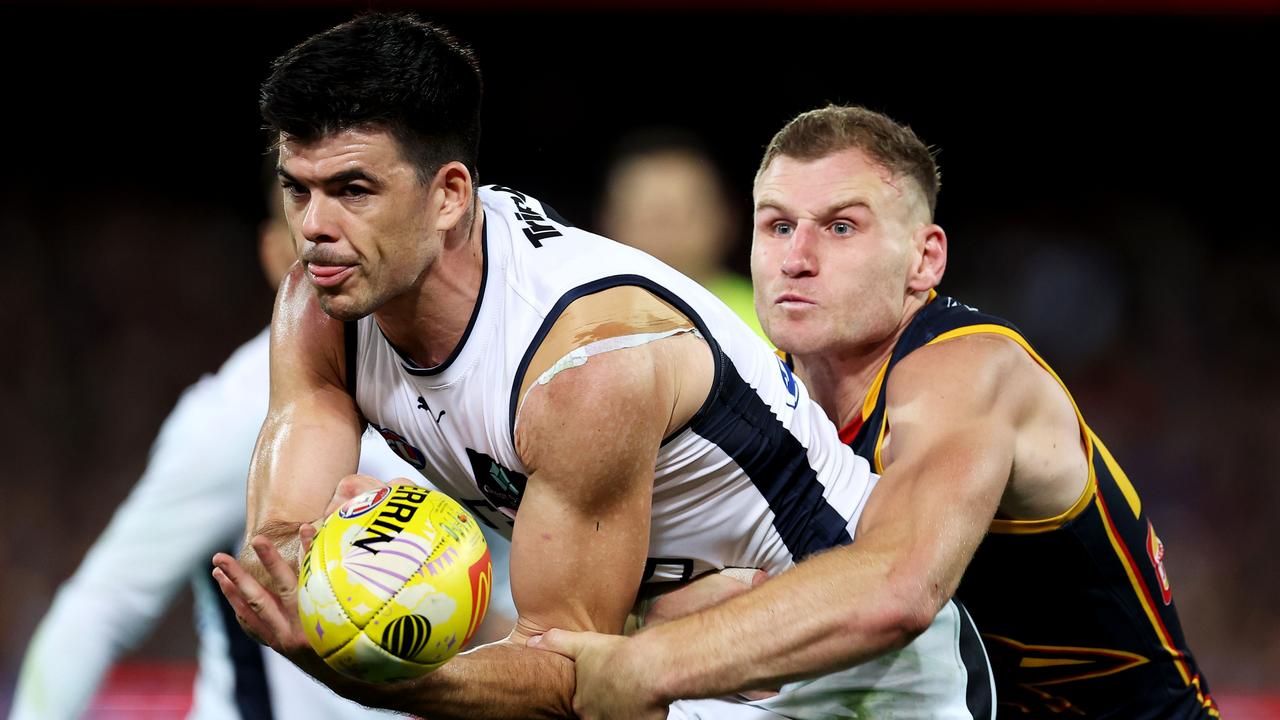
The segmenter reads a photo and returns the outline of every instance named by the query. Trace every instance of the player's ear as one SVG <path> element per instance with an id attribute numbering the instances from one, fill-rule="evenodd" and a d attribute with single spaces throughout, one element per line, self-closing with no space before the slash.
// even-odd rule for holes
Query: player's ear
<path id="1" fill-rule="evenodd" d="M 454 229 L 467 215 L 470 208 L 474 192 L 473 181 L 469 170 L 462 162 L 452 161 L 440 167 L 433 180 L 431 190 L 431 198 L 437 205 L 438 212 L 436 222 L 436 231 L 448 231 Z"/>
<path id="2" fill-rule="evenodd" d="M 908 288 L 914 292 L 926 292 L 934 288 L 940 283 L 945 272 L 947 259 L 947 238 L 944 230 L 937 224 L 930 223 L 921 226 L 914 232 L 913 243 L 914 252 L 908 278 Z"/>

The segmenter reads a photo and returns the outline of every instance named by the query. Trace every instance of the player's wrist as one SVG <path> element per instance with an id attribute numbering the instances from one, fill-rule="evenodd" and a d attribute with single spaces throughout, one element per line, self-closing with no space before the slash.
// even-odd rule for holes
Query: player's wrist
<path id="1" fill-rule="evenodd" d="M 685 685 L 686 674 L 683 669 L 679 654 L 664 642 L 665 633 L 659 633 L 656 629 L 640 633 L 619 645 L 618 652 L 619 657 L 615 657 L 616 666 L 630 669 L 626 676 L 631 678 L 636 688 L 635 692 L 647 706 L 665 708 L 671 703 L 684 697 L 680 689 Z"/>

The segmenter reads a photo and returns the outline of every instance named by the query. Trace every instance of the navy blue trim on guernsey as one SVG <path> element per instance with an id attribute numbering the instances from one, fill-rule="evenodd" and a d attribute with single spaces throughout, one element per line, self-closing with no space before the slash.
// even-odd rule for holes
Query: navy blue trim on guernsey
<path id="1" fill-rule="evenodd" d="M 959 616 L 959 654 L 967 672 L 966 697 L 966 704 L 974 720 L 990 720 L 995 718 L 995 699 L 994 676 L 983 641 L 968 611 L 958 599 L 954 598 L 950 601 L 956 606 Z"/>
<path id="2" fill-rule="evenodd" d="M 570 304 L 583 297 L 617 287 L 634 286 L 647 290 L 678 309 L 690 320 L 709 345 L 717 362 L 710 396 L 688 424 L 676 430 L 663 440 L 664 445 L 671 439 L 683 432 L 689 425 L 706 411 L 719 386 L 722 377 L 723 361 L 719 346 L 710 332 L 708 327 L 692 307 L 665 287 L 644 276 L 631 274 L 624 274 L 601 278 L 571 289 L 559 298 L 545 317 L 526 350 L 517 368 L 510 393 L 508 430 L 514 448 L 514 430 L 519 390 L 534 355 L 555 323 Z"/>
<path id="3" fill-rule="evenodd" d="M 952 330 L 979 324 L 993 324 L 1010 329 L 1022 336 L 1021 330 L 1007 320 L 981 312 L 950 297 L 939 294 L 919 310 L 909 323 L 892 350 L 873 411 L 864 421 L 849 446 L 874 466 L 875 445 L 883 422 L 887 402 L 888 378 L 898 363 L 913 351 L 927 345 L 939 336 Z"/>
<path id="4" fill-rule="evenodd" d="M 218 608 L 227 642 L 227 647 L 233 672 L 233 687 L 234 703 L 241 720 L 273 720 L 273 714 L 262 653 L 262 647 L 245 633 L 236 619 L 234 610 L 223 595 L 215 580 L 209 575 L 206 580 L 213 585 L 215 602 Z M 234 550 L 226 549 L 227 553 L 234 556 Z"/>
<path id="5" fill-rule="evenodd" d="M 428 368 L 421 367 L 383 335 L 385 341 L 401 359 L 404 370 L 415 376 L 433 376 L 445 371 L 456 359 L 465 345 L 477 321 L 485 295 L 489 265 L 489 259 L 487 235 L 487 218 L 482 230 L 482 270 L 481 283 L 472 313 L 462 336 L 448 357 L 438 365 Z"/>
<path id="6" fill-rule="evenodd" d="M 553 325 L 571 303 L 583 297 L 619 286 L 635 286 L 647 290 L 678 309 L 691 321 L 709 345 L 716 363 L 715 376 L 708 398 L 690 421 L 664 439 L 664 444 L 688 429 L 718 446 L 740 466 L 767 501 L 774 514 L 773 523 L 794 558 L 799 559 L 819 551 L 852 542 L 845 519 L 824 499 L 822 486 L 808 461 L 806 449 L 790 434 L 756 392 L 741 378 L 710 332 L 709 327 L 687 302 L 651 279 L 638 275 L 617 275 L 598 279 L 568 291 L 555 303 L 534 336 L 517 369 L 512 385 L 509 412 L 509 429 L 514 447 L 514 427 L 519 389 L 532 358 Z"/>
<path id="7" fill-rule="evenodd" d="M 851 543 L 846 520 L 823 497 L 824 488 L 808 460 L 807 450 L 786 428 L 772 410 L 726 359 L 720 390 L 713 394 L 713 404 L 697 416 L 689 427 L 694 433 L 715 444 L 738 464 L 765 498 L 774 514 L 773 523 L 793 557 L 800 560 L 816 552 Z"/>

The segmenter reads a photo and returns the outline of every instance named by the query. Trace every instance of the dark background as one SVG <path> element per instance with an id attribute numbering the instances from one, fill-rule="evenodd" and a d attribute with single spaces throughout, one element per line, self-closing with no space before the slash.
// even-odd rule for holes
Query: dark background
<path id="1" fill-rule="evenodd" d="M 723 166 L 745 230 L 749 225 L 751 177 L 767 140 L 793 114 L 830 101 L 862 103 L 910 124 L 938 152 L 944 178 L 938 217 L 951 238 L 951 263 L 943 291 L 1016 321 L 1067 380 L 1088 419 L 1133 478 L 1160 533 L 1185 630 L 1215 691 L 1280 691 L 1280 587 L 1270 522 L 1280 508 L 1280 382 L 1275 371 L 1280 302 L 1274 211 L 1280 163 L 1273 107 L 1280 29 L 1275 5 L 1241 3 L 1221 17 L 1181 3 L 1177 15 L 1132 5 L 1127 14 L 1056 13 L 1018 16 L 919 6 L 904 15 L 834 8 L 677 11 L 530 11 L 500 3 L 426 13 L 475 46 L 487 79 L 480 178 L 528 191 L 589 228 L 608 152 L 626 131 L 653 124 L 681 125 L 700 133 Z M 0 353 L 0 461 L 6 510 L 0 556 L 0 708 L 5 705 L 25 645 L 58 583 L 70 574 L 143 468 L 149 444 L 180 391 L 266 324 L 272 298 L 256 268 L 254 228 L 265 212 L 258 177 L 265 140 L 256 111 L 256 88 L 272 58 L 306 36 L 351 16 L 346 7 L 82 6 L 0 6 L 0 228 L 3 349 Z M 194 641 L 180 610 L 139 656 L 187 659 Z M 742 235 L 737 266 L 745 271 L 748 236 Z"/>

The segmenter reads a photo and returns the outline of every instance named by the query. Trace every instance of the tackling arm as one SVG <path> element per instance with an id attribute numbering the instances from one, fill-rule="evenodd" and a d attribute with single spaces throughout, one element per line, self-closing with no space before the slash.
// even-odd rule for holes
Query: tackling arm
<path id="1" fill-rule="evenodd" d="M 1024 371 L 1015 345 L 1002 340 L 975 336 L 919 350 L 898 365 L 890 379 L 888 409 L 892 427 L 892 453 L 888 467 L 863 511 L 855 544 L 811 558 L 748 593 L 709 610 L 656 627 L 627 640 L 553 631 L 538 641 L 539 645 L 577 659 L 578 699 L 592 717 L 663 717 L 667 703 L 682 698 L 708 697 L 766 687 L 845 668 L 902 647 L 925 629 L 956 589 L 963 571 L 992 519 L 1009 479 L 1018 429 L 1034 396 L 1010 377 Z"/>

